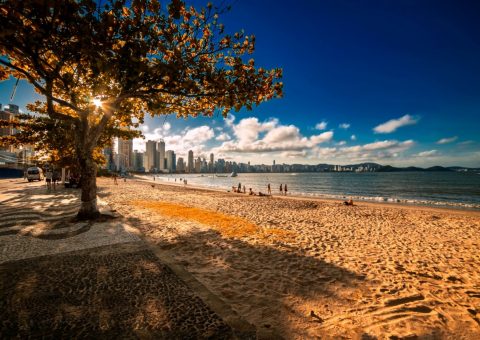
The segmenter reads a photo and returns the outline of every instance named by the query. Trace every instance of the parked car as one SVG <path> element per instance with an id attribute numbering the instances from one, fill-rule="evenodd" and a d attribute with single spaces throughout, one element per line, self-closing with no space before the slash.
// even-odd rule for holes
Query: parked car
<path id="1" fill-rule="evenodd" d="M 26 177 L 29 182 L 36 180 L 41 181 L 42 181 L 44 177 L 42 169 L 38 167 L 31 167 L 27 169 L 26 173 Z"/>

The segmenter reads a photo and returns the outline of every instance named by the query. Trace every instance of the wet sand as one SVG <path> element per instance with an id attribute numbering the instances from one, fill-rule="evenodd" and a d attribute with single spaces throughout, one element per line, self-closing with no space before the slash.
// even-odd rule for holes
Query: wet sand
<path id="1" fill-rule="evenodd" d="M 382 337 L 480 338 L 480 212 L 369 203 L 360 203 L 348 208 L 337 201 L 254 196 L 132 180 L 114 185 L 110 179 L 99 179 L 100 196 L 152 241 L 158 245 L 189 272 L 247 320 L 266 332 L 273 330 L 291 339 L 336 337 L 359 338 L 370 336 Z"/>

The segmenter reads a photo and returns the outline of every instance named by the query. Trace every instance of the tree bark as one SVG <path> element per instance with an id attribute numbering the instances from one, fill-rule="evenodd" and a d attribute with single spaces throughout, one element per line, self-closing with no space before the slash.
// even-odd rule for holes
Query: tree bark
<path id="1" fill-rule="evenodd" d="M 100 215 L 97 205 L 97 195 L 96 178 L 97 168 L 92 156 L 92 152 L 84 151 L 84 153 L 79 159 L 81 175 L 81 206 L 79 211 L 76 217 L 81 220 L 89 220 L 98 218 Z"/>

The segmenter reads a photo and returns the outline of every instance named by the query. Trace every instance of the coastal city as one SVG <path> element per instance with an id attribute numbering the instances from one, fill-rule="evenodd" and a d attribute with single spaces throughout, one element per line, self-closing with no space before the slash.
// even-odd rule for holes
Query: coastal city
<path id="1" fill-rule="evenodd" d="M 179 157 L 174 150 L 168 150 L 164 140 L 154 141 L 150 140 L 146 141 L 146 151 L 142 152 L 133 149 L 133 139 L 127 140 L 119 138 L 113 138 L 110 146 L 103 148 L 102 152 L 105 158 L 105 162 L 101 168 L 122 173 L 130 172 L 169 173 L 230 173 L 234 172 L 241 173 L 294 172 L 339 171 L 373 172 L 381 166 L 377 164 L 350 166 L 320 164 L 316 165 L 296 164 L 275 164 L 275 160 L 271 165 L 243 163 L 222 159 L 216 159 L 214 154 L 210 153 L 208 158 L 204 155 L 195 155 L 191 149 L 185 157 Z M 18 148 L 11 146 L 0 147 L 0 166 L 22 168 L 42 160 L 41 154 L 34 151 L 32 146 L 24 145 Z M 4 106 L 0 105 L 0 119 L 7 120 L 13 120 L 20 111 L 18 105 L 10 104 Z M 16 132 L 15 127 L 0 127 L 0 136 L 13 136 Z M 49 163 L 48 158 L 44 158 L 42 163 Z"/>
<path id="2" fill-rule="evenodd" d="M 480 1 L 372 1 L 76 0 L 0 0 L 0 339 L 281 339 L 410 339 L 480 339 L 480 80 Z"/>

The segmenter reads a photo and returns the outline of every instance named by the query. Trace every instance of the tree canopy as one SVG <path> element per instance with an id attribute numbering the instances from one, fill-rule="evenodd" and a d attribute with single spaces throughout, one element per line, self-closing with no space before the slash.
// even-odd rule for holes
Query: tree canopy
<path id="1" fill-rule="evenodd" d="M 153 115 L 174 114 L 178 117 L 203 115 L 212 116 L 217 110 L 225 116 L 232 110 L 248 109 L 270 99 L 282 96 L 281 69 L 269 70 L 255 67 L 255 61 L 246 56 L 254 52 L 255 36 L 242 33 L 226 34 L 224 27 L 218 20 L 222 10 L 210 4 L 199 10 L 179 0 L 172 0 L 168 6 L 163 6 L 156 0 L 133 0 L 127 4 L 125 0 L 94 1 L 90 0 L 0 0 L 0 81 L 11 76 L 28 80 L 45 99 L 43 111 L 50 119 L 60 123 L 51 125 L 51 129 L 70 127 L 73 132 L 71 137 L 84 179 L 81 215 L 88 216 L 96 211 L 96 189 L 94 176 L 96 169 L 92 161 L 93 152 L 107 129 L 128 130 L 142 123 L 146 113 Z"/>

